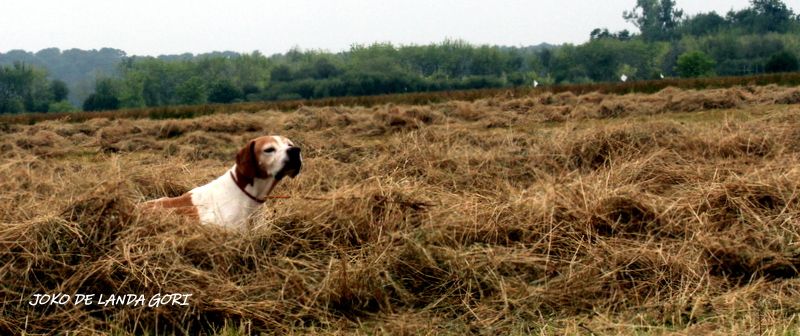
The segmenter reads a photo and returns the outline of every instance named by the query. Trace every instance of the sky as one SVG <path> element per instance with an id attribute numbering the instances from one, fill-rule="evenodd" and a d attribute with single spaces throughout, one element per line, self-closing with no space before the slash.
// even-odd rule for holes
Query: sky
<path id="1" fill-rule="evenodd" d="M 403 0 L 381 1 L 351 0 L 291 0 L 283 1 L 261 0 L 146 0 L 131 1 L 111 0 L 5 0 L 0 9 L 0 53 L 15 49 L 35 51 L 51 47 L 89 49 L 108 47 L 122 49 L 129 55 L 148 55 L 194 53 L 229 50 L 239 52 L 259 51 L 267 55 L 285 52 L 294 47 L 336 52 L 349 49 L 352 44 L 369 44 L 375 42 L 390 42 L 396 44 L 426 44 L 451 39 L 460 39 L 476 44 L 519 46 L 586 42 L 593 28 L 606 27 L 613 31 L 624 29 L 636 30 L 622 18 L 622 12 L 633 8 L 636 0 L 492 0 Z M 677 6 L 689 14 L 713 11 L 723 14 L 732 9 L 748 7 L 749 0 L 722 0 L 687 1 L 677 0 Z M 800 0 L 784 0 L 789 7 L 800 12 Z"/>

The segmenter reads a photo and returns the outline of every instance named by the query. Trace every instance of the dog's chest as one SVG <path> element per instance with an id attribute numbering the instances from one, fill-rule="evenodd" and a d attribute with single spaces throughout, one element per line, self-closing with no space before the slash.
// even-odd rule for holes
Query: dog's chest
<path id="1" fill-rule="evenodd" d="M 192 201 L 197 208 L 200 221 L 205 224 L 214 224 L 232 228 L 242 228 L 246 223 L 247 219 L 259 204 L 253 201 L 241 192 L 232 180 L 226 174 L 219 178 L 205 185 L 196 188 L 192 190 Z"/>

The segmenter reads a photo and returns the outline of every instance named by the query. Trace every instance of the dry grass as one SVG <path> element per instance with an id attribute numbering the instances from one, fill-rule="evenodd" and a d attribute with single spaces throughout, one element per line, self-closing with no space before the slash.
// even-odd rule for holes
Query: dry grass
<path id="1" fill-rule="evenodd" d="M 48 121 L 29 126 L 7 125 L 0 129 L 0 289 L 0 334 L 75 332 L 90 334 L 199 333 L 235 335 L 252 333 L 411 334 L 794 334 L 798 329 L 800 246 L 800 109 L 797 105 L 798 89 L 769 86 L 700 91 L 664 90 L 653 95 L 545 94 L 415 106 L 390 104 L 368 108 L 347 107 L 301 108 L 293 113 L 269 111 L 163 121 L 94 119 L 79 123 Z M 252 230 L 244 235 L 193 224 L 176 217 L 152 218 L 138 213 L 133 206 L 144 199 L 179 194 L 222 173 L 231 163 L 237 147 L 248 139 L 271 132 L 286 135 L 304 148 L 307 170 L 275 191 L 293 198 L 270 201 L 252 220 Z M 193 293 L 189 307 L 28 306 L 34 293 L 139 293 Z M 336 199 L 306 201 L 303 196 Z"/>

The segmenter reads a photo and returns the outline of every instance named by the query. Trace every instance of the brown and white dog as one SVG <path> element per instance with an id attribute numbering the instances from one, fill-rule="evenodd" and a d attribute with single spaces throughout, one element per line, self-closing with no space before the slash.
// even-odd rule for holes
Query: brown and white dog
<path id="1" fill-rule="evenodd" d="M 235 165 L 224 174 L 207 184 L 195 188 L 180 196 L 171 198 L 165 197 L 143 203 L 145 208 L 165 208 L 196 219 L 205 224 L 214 224 L 229 228 L 240 229 L 245 228 L 247 218 L 261 205 L 280 180 L 286 176 L 294 177 L 299 174 L 302 164 L 300 148 L 294 146 L 290 140 L 281 136 L 263 136 L 252 140 L 237 153 Z"/>

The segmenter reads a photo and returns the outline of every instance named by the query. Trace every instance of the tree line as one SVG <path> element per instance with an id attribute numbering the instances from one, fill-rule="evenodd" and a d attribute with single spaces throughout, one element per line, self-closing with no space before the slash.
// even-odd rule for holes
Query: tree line
<path id="1" fill-rule="evenodd" d="M 73 105 L 66 100 L 69 92 L 66 83 L 60 80 L 49 80 L 44 70 L 25 65 L 21 63 L 17 63 L 12 66 L 6 66 L 0 67 L 0 113 L 41 112 L 65 112 L 74 110 Z"/>
<path id="2" fill-rule="evenodd" d="M 122 51 L 111 49 L 86 52 L 46 49 L 35 54 L 17 51 L 0 55 L 0 113 L 27 111 L 53 111 L 67 109 L 66 104 L 45 87 L 64 86 L 71 90 L 70 101 L 84 110 L 95 110 L 173 105 L 318 98 L 412 92 L 490 88 L 531 85 L 534 80 L 543 85 L 616 81 L 623 75 L 632 80 L 656 79 L 666 77 L 728 76 L 773 72 L 797 71 L 800 46 L 800 17 L 779 0 L 751 0 L 749 7 L 721 15 L 714 12 L 686 16 L 673 0 L 637 0 L 633 8 L 622 15 L 640 31 L 612 32 L 605 28 L 594 29 L 584 44 L 544 45 L 527 47 L 477 46 L 458 40 L 447 40 L 437 44 L 396 46 L 388 42 L 354 46 L 340 53 L 294 49 L 282 54 L 266 56 L 258 52 L 248 53 L 218 52 L 199 55 L 188 54 L 153 57 L 126 56 Z M 84 79 L 74 75 L 84 70 Z M 59 84 L 48 78 L 59 78 Z"/>

